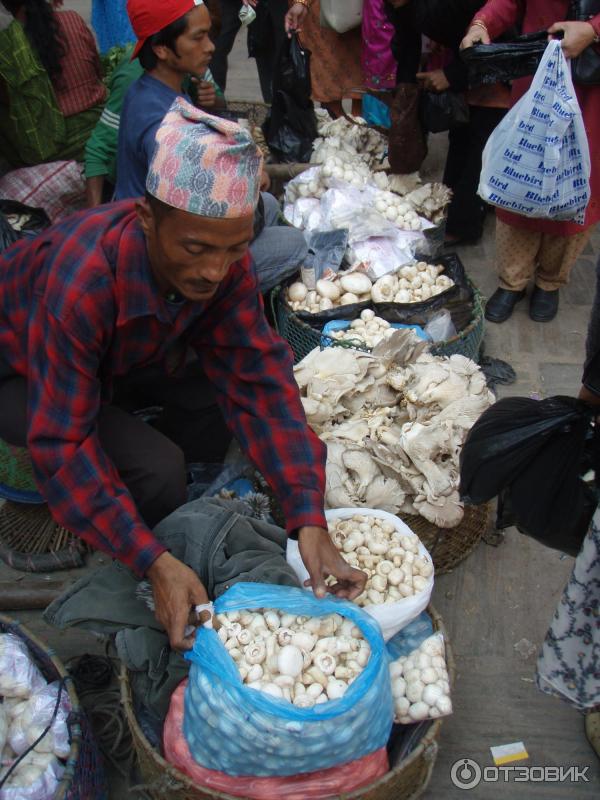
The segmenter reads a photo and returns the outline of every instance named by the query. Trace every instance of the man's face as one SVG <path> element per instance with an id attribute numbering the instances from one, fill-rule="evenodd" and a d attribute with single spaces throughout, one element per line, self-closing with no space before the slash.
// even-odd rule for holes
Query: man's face
<path id="1" fill-rule="evenodd" d="M 206 301 L 212 298 L 227 275 L 232 264 L 245 255 L 253 234 L 254 217 L 253 213 L 237 219 L 211 219 L 177 209 L 158 216 L 145 198 L 137 202 L 137 213 L 146 237 L 148 253 L 155 277 L 162 292 L 175 291 L 188 300 L 197 302 Z"/>
<path id="2" fill-rule="evenodd" d="M 193 8 L 187 15 L 187 28 L 175 41 L 176 53 L 166 46 L 154 47 L 157 56 L 168 66 L 172 69 L 183 74 L 189 74 L 201 77 L 209 65 L 215 48 L 209 36 L 211 24 L 210 16 L 206 6 L 200 5 Z"/>

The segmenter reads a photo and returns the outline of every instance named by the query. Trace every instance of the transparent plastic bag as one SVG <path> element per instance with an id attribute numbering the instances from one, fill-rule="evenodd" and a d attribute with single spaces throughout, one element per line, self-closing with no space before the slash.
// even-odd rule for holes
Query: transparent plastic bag
<path id="1" fill-rule="evenodd" d="M 427 580 L 427 585 L 422 591 L 398 601 L 368 606 L 363 610 L 377 621 L 385 642 L 389 640 L 423 611 L 428 605 L 433 588 L 434 578 L 434 572 Z M 327 510 L 326 515 L 327 520 L 350 518 L 356 514 L 378 517 L 394 525 L 402 535 L 415 535 L 406 524 L 396 516 L 385 511 L 366 508 L 340 508 Z M 308 574 L 301 558 L 297 542 L 289 539 L 287 545 L 286 558 L 301 582 L 308 578 Z M 424 556 L 431 560 L 428 552 L 423 544 L 419 541 L 419 555 Z"/>
<path id="2" fill-rule="evenodd" d="M 31 752 L 16 767 L 0 790 L 0 800 L 51 800 L 54 796 L 64 771 L 63 765 L 53 756 Z M 0 776 L 4 773 L 0 770 Z"/>
<path id="3" fill-rule="evenodd" d="M 200 787 L 254 800 L 319 800 L 347 792 L 352 792 L 375 781 L 389 770 L 387 751 L 384 747 L 355 761 L 315 772 L 284 777 L 233 777 L 222 772 L 204 768 L 193 759 L 183 733 L 185 679 L 172 696 L 163 731 L 163 747 L 166 760 L 189 777 Z"/>
<path id="4" fill-rule="evenodd" d="M 401 724 L 411 724 L 452 714 L 449 679 L 445 656 L 445 645 L 442 633 L 435 633 L 425 639 L 406 656 L 401 656 L 390 663 L 390 676 L 394 701 L 395 721 Z"/>
<path id="5" fill-rule="evenodd" d="M 590 197 L 590 158 L 587 137 L 580 108 L 576 97 L 569 66 L 558 41 L 550 41 L 528 91 L 506 115 L 488 139 L 483 155 L 482 168 L 478 193 L 488 203 L 527 217 L 573 221 L 582 224 Z"/>
<path id="6" fill-rule="evenodd" d="M 395 660 L 403 656 L 408 656 L 413 650 L 417 649 L 424 640 L 433 634 L 433 625 L 429 615 L 425 610 L 421 614 L 394 636 L 386 643 L 386 649 L 391 660 Z"/>
<path id="7" fill-rule="evenodd" d="M 27 698 L 35 690 L 47 684 L 37 667 L 34 663 L 24 642 L 18 637 L 10 633 L 0 634 L 0 695 L 9 698 Z"/>
<path id="8" fill-rule="evenodd" d="M 37 690 L 32 694 L 23 710 L 11 723 L 8 734 L 8 741 L 13 751 L 18 755 L 26 751 L 42 734 L 44 730 L 51 720 L 56 705 L 59 689 L 59 682 L 53 682 Z M 67 718 L 71 708 L 67 691 L 63 686 L 57 713 L 51 728 L 35 748 L 38 753 L 53 753 L 59 757 L 66 758 L 70 750 L 70 741 L 67 723 Z"/>
<path id="9" fill-rule="evenodd" d="M 239 582 L 216 600 L 214 605 L 216 613 L 245 609 L 272 608 L 301 615 L 318 616 L 337 613 L 353 621 L 361 630 L 371 649 L 371 655 L 365 668 L 341 698 L 308 708 L 301 708 L 244 685 L 234 662 L 215 632 L 204 627 L 199 629 L 193 649 L 185 657 L 192 662 L 185 700 L 184 733 L 193 758 L 202 766 L 232 775 L 273 776 L 295 775 L 327 768 L 354 760 L 385 746 L 391 729 L 392 706 L 386 652 L 378 626 L 368 615 L 351 603 L 334 597 L 318 599 L 309 591 L 291 587 Z"/>
<path id="10" fill-rule="evenodd" d="M 437 342 L 446 341 L 456 336 L 457 332 L 448 309 L 442 309 L 439 313 L 435 314 L 425 327 L 425 332 L 433 342 Z"/>

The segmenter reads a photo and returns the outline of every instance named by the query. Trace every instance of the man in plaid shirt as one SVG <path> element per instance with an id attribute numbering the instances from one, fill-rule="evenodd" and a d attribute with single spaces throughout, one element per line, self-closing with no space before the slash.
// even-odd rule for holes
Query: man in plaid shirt
<path id="1" fill-rule="evenodd" d="M 188 436 L 204 454 L 224 428 L 212 402 L 213 395 L 229 428 L 281 500 L 289 534 L 297 537 L 314 592 L 322 597 L 328 574 L 339 579 L 333 590 L 341 596 L 356 597 L 364 588 L 366 575 L 347 566 L 328 537 L 323 511 L 325 447 L 308 428 L 293 376 L 290 350 L 267 326 L 248 249 L 261 172 L 261 156 L 246 132 L 233 123 L 210 116 L 181 99 L 176 100 L 157 133 L 157 146 L 148 176 L 146 197 L 79 213 L 28 241 L 20 241 L 0 255 L 0 437 L 29 448 L 38 485 L 56 520 L 97 548 L 112 555 L 152 582 L 158 619 L 166 626 L 173 647 L 190 647 L 184 633 L 191 607 L 208 599 L 198 576 L 162 548 L 149 528 L 186 500 L 184 453 L 169 438 L 131 414 L 117 401 L 121 386 L 136 374 L 155 374 L 161 367 L 158 390 L 183 418 L 191 421 Z M 169 376 L 174 354 L 192 347 L 200 361 L 196 376 L 188 367 L 183 385 Z M 214 394 L 210 395 L 201 375 L 202 368 Z"/>

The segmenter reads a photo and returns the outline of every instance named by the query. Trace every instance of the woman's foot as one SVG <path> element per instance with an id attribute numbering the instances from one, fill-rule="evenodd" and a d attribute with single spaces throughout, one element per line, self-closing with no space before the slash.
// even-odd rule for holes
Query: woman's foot
<path id="1" fill-rule="evenodd" d="M 505 321 L 510 318 L 516 305 L 525 295 L 525 289 L 518 291 L 514 291 L 498 288 L 487 302 L 485 309 L 485 318 L 491 322 L 500 323 Z"/>
<path id="2" fill-rule="evenodd" d="M 552 320 L 556 316 L 559 305 L 559 294 L 558 289 L 550 291 L 544 290 L 535 285 L 530 301 L 529 313 L 531 320 L 539 322 L 547 322 Z"/>
<path id="3" fill-rule="evenodd" d="M 585 726 L 585 731 L 587 739 L 599 758 L 600 758 L 600 710 L 588 712 L 584 718 Z"/>

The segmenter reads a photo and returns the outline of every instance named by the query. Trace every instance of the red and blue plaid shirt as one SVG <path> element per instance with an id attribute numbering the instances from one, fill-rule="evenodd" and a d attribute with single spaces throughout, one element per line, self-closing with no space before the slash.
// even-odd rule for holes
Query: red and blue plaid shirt
<path id="1" fill-rule="evenodd" d="M 163 361 L 169 348 L 183 336 L 199 354 L 203 368 L 215 388 L 224 417 L 241 446 L 267 480 L 282 503 L 289 533 L 305 525 L 325 526 L 323 510 L 325 447 L 308 427 L 292 372 L 292 361 L 289 346 L 273 333 L 266 321 L 250 256 L 235 263 L 213 299 L 206 303 L 185 302 L 173 319 L 152 278 L 143 234 L 136 217 L 133 201 L 125 201 L 71 216 L 30 241 L 20 241 L 0 255 L 0 358 L 28 381 L 28 443 L 37 482 L 56 520 L 93 546 L 112 555 L 141 575 L 164 550 L 140 517 L 133 500 L 99 441 L 96 422 L 101 403 L 110 399 L 111 381 L 141 365 Z"/>

